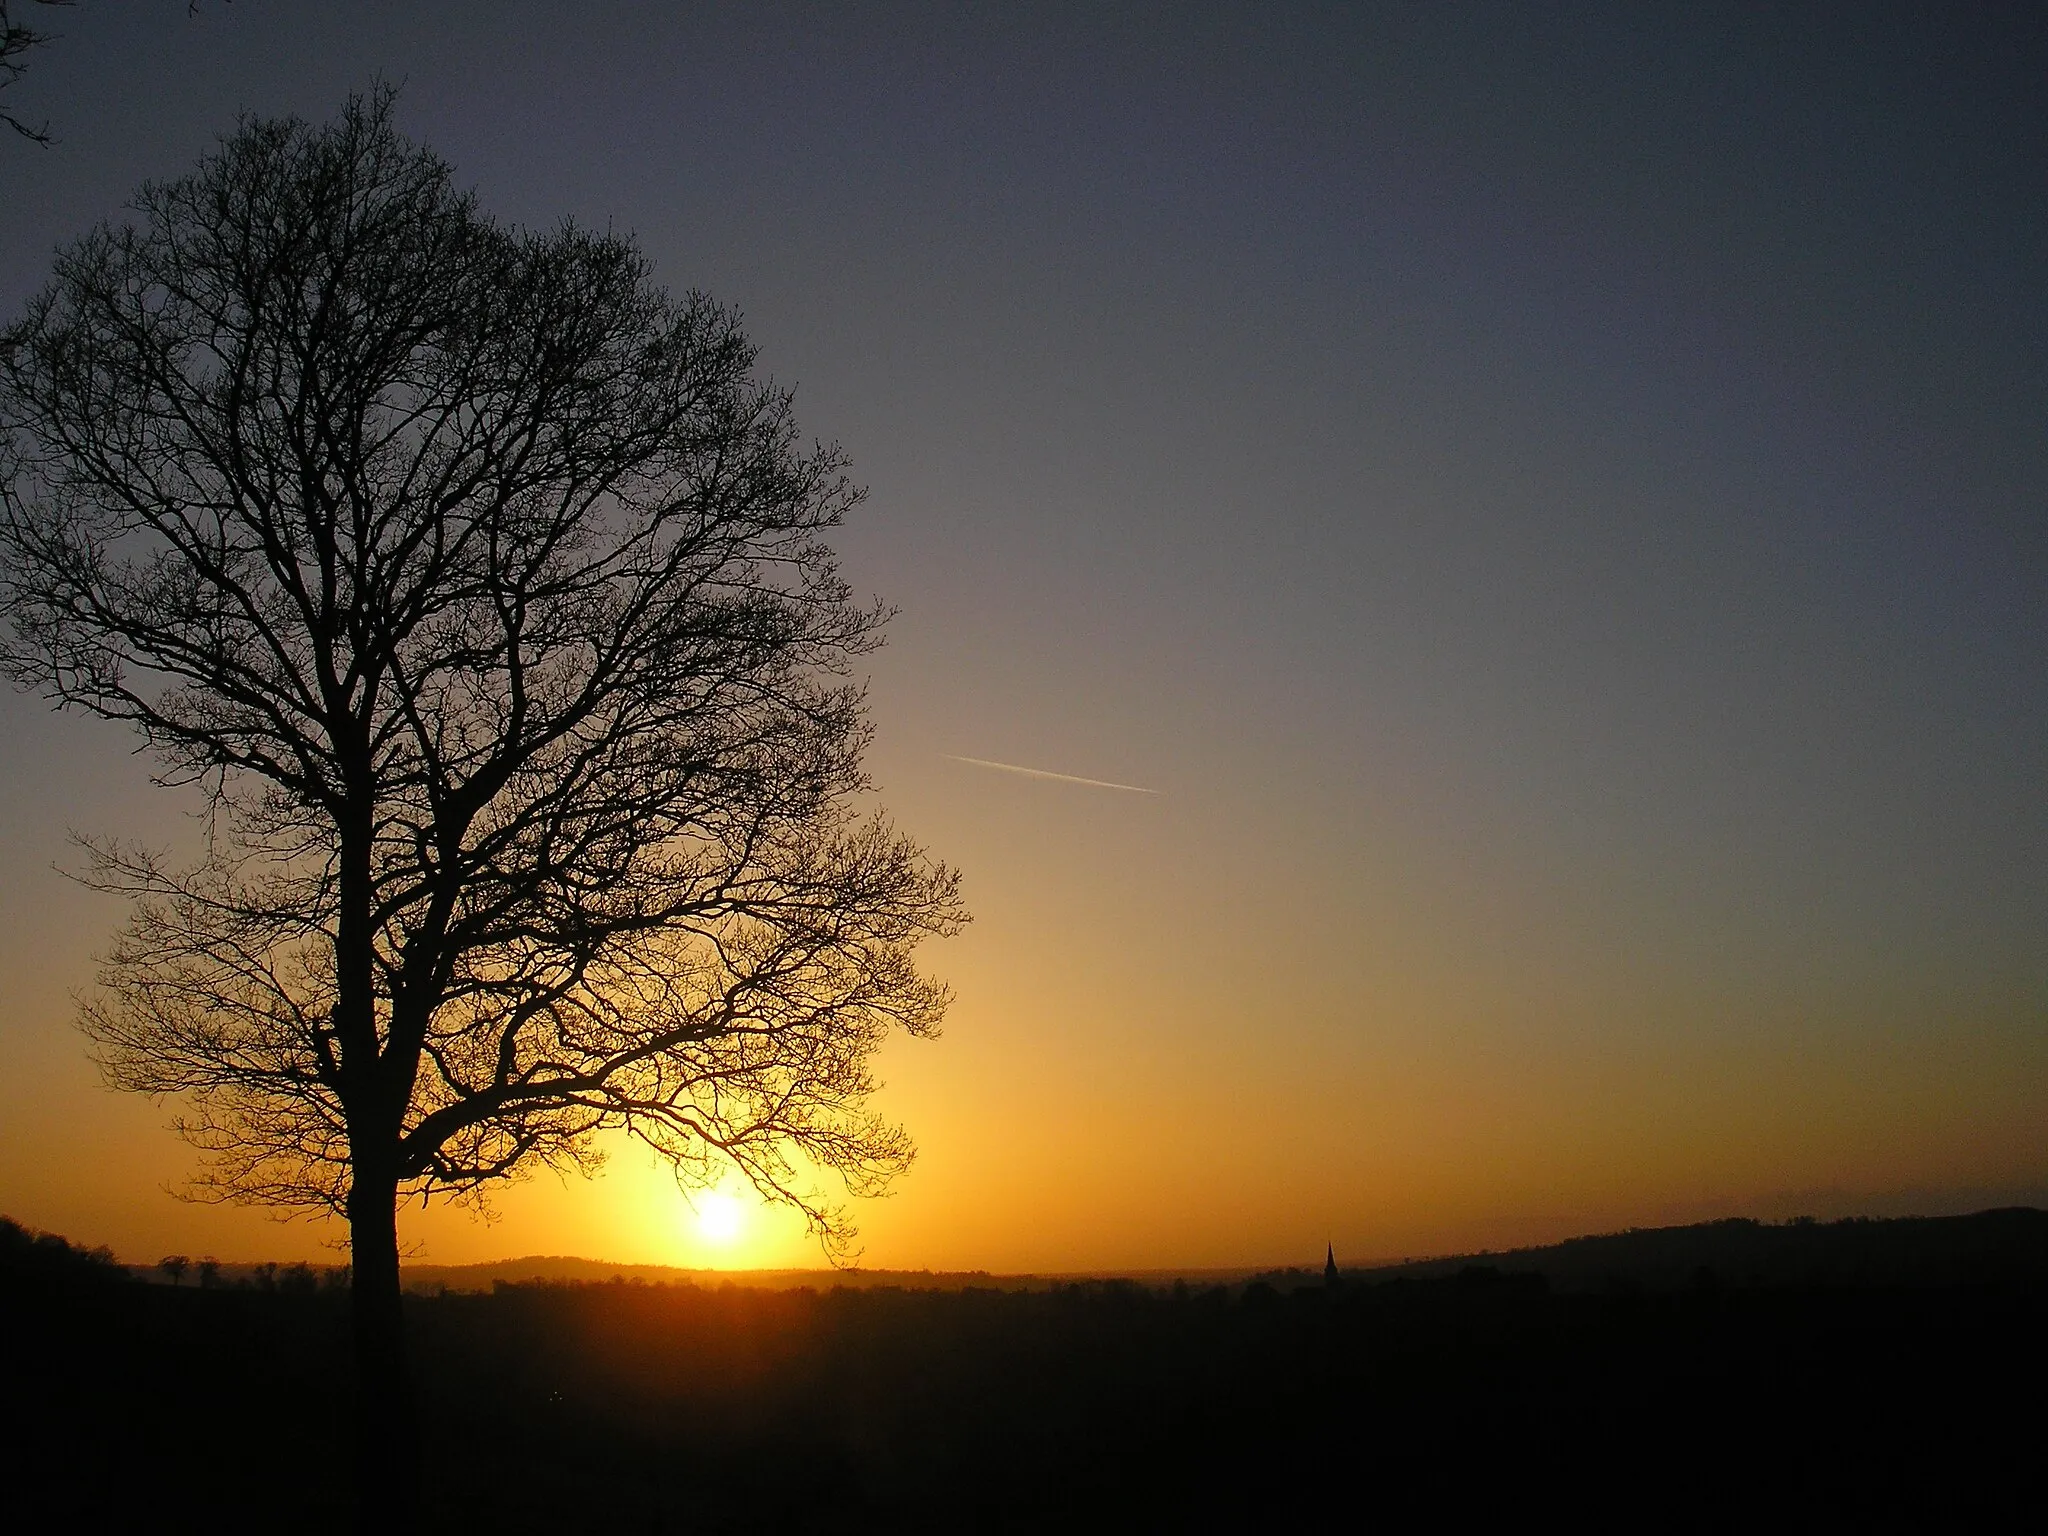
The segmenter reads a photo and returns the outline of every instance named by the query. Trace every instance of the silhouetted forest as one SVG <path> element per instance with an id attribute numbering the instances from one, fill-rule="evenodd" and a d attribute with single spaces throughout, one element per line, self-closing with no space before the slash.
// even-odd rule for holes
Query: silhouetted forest
<path id="1" fill-rule="evenodd" d="M 759 1289 L 631 1284 L 521 1284 L 408 1299 L 426 1427 L 428 1528 L 452 1531 L 742 1531 L 1162 1529 L 1185 1522 L 1268 1530 L 1313 1514 L 1444 1520 L 1559 1513 L 1581 1524 L 1707 1529 L 1810 1523 L 1951 1528 L 2037 1519 L 2043 1506 L 2039 1389 L 2048 1348 L 2048 1214 L 2010 1210 L 1942 1221 L 1765 1226 L 1740 1222 L 1592 1239 L 1479 1263 L 1325 1285 L 1297 1273 L 1230 1287 L 1105 1281 L 1038 1287 Z M 347 1521 L 348 1297 L 313 1270 L 244 1274 L 237 1283 L 140 1284 L 109 1257 L 0 1225 L 0 1278 L 15 1434 L 4 1441 L 11 1505 L 66 1510 L 60 1529 L 340 1530 Z"/>

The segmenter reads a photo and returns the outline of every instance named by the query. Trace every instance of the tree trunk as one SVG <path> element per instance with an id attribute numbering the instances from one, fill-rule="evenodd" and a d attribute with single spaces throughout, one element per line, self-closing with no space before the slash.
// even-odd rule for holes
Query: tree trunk
<path id="1" fill-rule="evenodd" d="M 418 1439 L 411 1385 L 406 1367 L 396 1223 L 396 1181 L 370 1177 L 359 1160 L 348 1200 L 351 1241 L 352 1317 L 356 1373 L 354 1462 L 357 1530 L 365 1535 L 394 1536 L 414 1530 L 418 1487 Z"/>

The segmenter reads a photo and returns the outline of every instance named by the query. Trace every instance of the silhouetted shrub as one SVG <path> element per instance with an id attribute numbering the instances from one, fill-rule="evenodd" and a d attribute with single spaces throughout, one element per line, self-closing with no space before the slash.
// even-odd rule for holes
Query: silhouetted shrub
<path id="1" fill-rule="evenodd" d="M 87 1249 L 73 1245 L 58 1235 L 27 1228 L 9 1218 L 0 1215 L 0 1284 L 31 1286 L 97 1285 L 127 1281 L 131 1278 L 105 1246 Z"/>

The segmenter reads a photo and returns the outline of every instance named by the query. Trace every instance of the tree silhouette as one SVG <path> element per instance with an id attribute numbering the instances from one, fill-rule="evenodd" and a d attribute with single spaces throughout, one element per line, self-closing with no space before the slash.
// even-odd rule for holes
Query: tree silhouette
<path id="1" fill-rule="evenodd" d="M 13 0 L 0 0 L 0 91 L 10 86 L 26 72 L 25 55 L 52 40 L 51 35 L 40 31 L 18 18 L 25 13 L 13 10 Z M 4 109 L 0 109 L 0 125 L 33 142 L 47 146 L 53 141 L 46 125 L 31 125 Z M 28 0 L 33 4 L 47 8 L 69 5 L 70 0 Z"/>
<path id="2" fill-rule="evenodd" d="M 631 240 L 572 228 L 521 233 L 487 218 L 437 157 L 399 136 L 383 91 L 326 125 L 249 120 L 188 178 L 143 189 L 133 226 L 100 228 L 60 253 L 53 282 L 0 338 L 0 595 L 11 622 L 0 661 L 57 704 L 136 725 L 163 764 L 160 781 L 204 791 L 208 851 L 190 868 L 117 843 L 89 843 L 92 882 L 136 901 L 82 1019 L 113 1084 L 187 1102 L 180 1128 L 204 1153 L 198 1194 L 345 1215 L 351 1235 L 365 1526 L 396 1528 L 413 1479 L 394 1211 L 408 1197 L 468 1196 L 535 1164 L 588 1168 L 600 1129 L 625 1127 L 700 1184 L 732 1165 L 837 1247 L 852 1231 L 807 1168 L 869 1192 L 907 1165 L 910 1143 L 866 1109 L 872 1051 L 891 1027 L 931 1033 L 948 995 L 913 967 L 913 946 L 964 922 L 954 875 L 850 800 L 864 789 L 865 699 L 849 668 L 877 643 L 884 610 L 854 602 L 821 538 L 859 500 L 836 449 L 799 443 L 787 392 L 754 377 L 755 352 L 730 310 L 656 287 Z"/>
<path id="3" fill-rule="evenodd" d="M 0 0 L 0 91 L 13 84 L 27 71 L 25 55 L 55 39 L 54 35 L 40 31 L 19 18 L 28 12 L 14 9 L 22 0 Z M 46 148 L 55 142 L 47 124 L 33 125 L 0 107 L 0 126 Z M 29 4 L 44 8 L 70 7 L 74 0 L 24 0 Z M 188 0 L 187 16 L 197 16 L 199 9 L 199 0 Z"/>
<path id="4" fill-rule="evenodd" d="M 171 1255 L 158 1260 L 157 1269 L 164 1274 L 173 1286 L 181 1285 L 183 1276 L 190 1267 L 190 1259 L 184 1255 Z"/>

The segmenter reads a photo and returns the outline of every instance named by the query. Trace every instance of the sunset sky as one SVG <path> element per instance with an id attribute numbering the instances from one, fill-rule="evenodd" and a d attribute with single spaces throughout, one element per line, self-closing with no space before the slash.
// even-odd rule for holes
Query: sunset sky
<path id="1" fill-rule="evenodd" d="M 1935 1212 L 2048 1201 L 2048 19 L 2038 7 L 1696 6 L 290 4 L 80 0 L 6 102 L 59 141 L 0 140 L 0 315 L 17 314 L 59 244 L 116 212 L 140 181 L 183 173 L 243 111 L 324 118 L 378 78 L 403 84 L 399 117 L 505 220 L 635 230 L 661 281 L 736 305 L 808 432 L 843 443 L 872 496 L 839 541 L 851 582 L 901 608 L 871 677 L 879 803 L 964 878 L 975 925 L 925 958 L 958 992 L 944 1037 L 887 1048 L 881 1108 L 913 1131 L 922 1155 L 895 1195 L 861 1210 L 868 1266 L 1080 1271 L 1368 1259 L 1508 1245 L 1707 1216 Z M 122 909 L 65 881 L 66 828 L 190 847 L 195 829 L 122 732 L 0 696 L 0 1212 L 130 1257 L 321 1258 L 337 1230 L 172 1199 L 192 1160 L 159 1106 L 102 1089 L 70 1019 Z M 436 1209 L 406 1228 L 435 1263 L 542 1253 L 721 1267 L 820 1263 L 793 1222 L 728 1198 L 697 1212 L 629 1147 L 590 1185 L 541 1176 L 498 1197 L 494 1222 Z"/>

